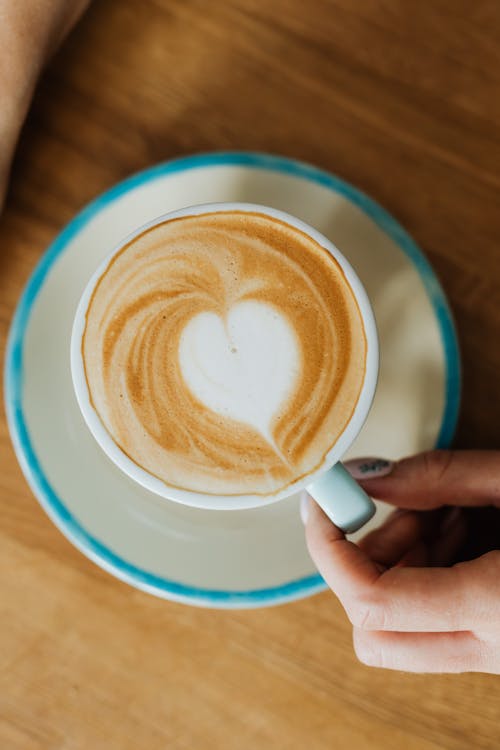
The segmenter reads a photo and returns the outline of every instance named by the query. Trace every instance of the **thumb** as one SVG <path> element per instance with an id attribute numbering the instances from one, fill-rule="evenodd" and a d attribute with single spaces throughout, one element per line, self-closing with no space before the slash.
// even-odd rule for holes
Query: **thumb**
<path id="1" fill-rule="evenodd" d="M 428 510 L 445 505 L 477 506 L 484 505 L 495 505 L 500 508 L 500 451 L 445 451 L 438 450 L 421 453 L 395 463 L 389 474 L 375 478 L 360 479 L 360 483 L 367 493 L 372 496 L 402 508 Z M 349 468 L 356 475 L 351 462 Z"/>

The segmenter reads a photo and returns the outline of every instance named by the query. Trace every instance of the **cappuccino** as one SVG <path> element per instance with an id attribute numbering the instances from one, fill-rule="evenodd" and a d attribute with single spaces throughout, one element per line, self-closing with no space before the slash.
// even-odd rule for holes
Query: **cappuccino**
<path id="1" fill-rule="evenodd" d="M 87 308 L 82 343 L 82 358 L 91 404 L 114 442 L 132 461 L 170 487 L 207 494 L 234 496 L 246 494 L 271 496 L 318 470 L 353 416 L 364 383 L 367 347 L 362 317 L 353 292 L 338 262 L 322 245 L 301 230 L 277 218 L 255 211 L 220 211 L 168 219 L 140 233 L 112 257 L 95 286 Z"/>

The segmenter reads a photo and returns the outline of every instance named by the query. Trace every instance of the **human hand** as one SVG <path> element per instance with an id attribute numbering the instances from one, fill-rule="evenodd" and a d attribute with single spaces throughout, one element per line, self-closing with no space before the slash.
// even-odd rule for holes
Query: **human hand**
<path id="1" fill-rule="evenodd" d="M 478 671 L 500 674 L 500 535 L 485 548 L 489 550 L 472 561 L 454 562 L 468 535 L 467 514 L 475 506 L 496 506 L 495 520 L 500 519 L 500 452 L 463 451 L 434 451 L 406 459 L 392 466 L 383 466 L 378 476 L 360 479 L 360 483 L 369 495 L 399 507 L 381 527 L 368 534 L 358 545 L 346 540 L 344 534 L 333 525 L 316 503 L 309 499 L 305 507 L 307 544 L 311 555 L 324 579 L 338 597 L 353 625 L 354 647 L 359 660 L 368 665 L 415 672 L 455 672 Z M 349 467 L 358 480 L 363 462 L 351 462 Z"/>
<path id="2" fill-rule="evenodd" d="M 12 156 L 33 92 L 39 74 L 46 60 L 55 50 L 74 24 L 88 4 L 90 0 L 0 0 L 0 210 L 4 198 Z"/>

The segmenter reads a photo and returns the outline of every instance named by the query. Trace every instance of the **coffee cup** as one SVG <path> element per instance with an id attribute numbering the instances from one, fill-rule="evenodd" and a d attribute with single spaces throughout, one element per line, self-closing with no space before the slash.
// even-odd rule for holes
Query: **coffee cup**
<path id="1" fill-rule="evenodd" d="M 103 451 L 124 473 L 157 496 L 203 509 L 230 510 L 265 506 L 306 489 L 336 525 L 348 533 L 356 531 L 374 514 L 375 505 L 339 462 L 364 424 L 374 396 L 378 370 L 378 343 L 374 317 L 366 292 L 349 263 L 331 241 L 305 222 L 276 209 L 249 203 L 212 203 L 183 208 L 160 217 L 137 229 L 107 256 L 88 281 L 76 310 L 71 339 L 71 370 L 76 397 L 86 424 Z"/>

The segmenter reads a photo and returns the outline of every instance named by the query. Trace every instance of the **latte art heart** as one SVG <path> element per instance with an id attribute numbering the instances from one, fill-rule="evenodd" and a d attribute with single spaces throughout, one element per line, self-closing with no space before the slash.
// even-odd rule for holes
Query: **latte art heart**
<path id="1" fill-rule="evenodd" d="M 294 333 L 277 310 L 269 305 L 248 300 L 232 307 L 225 321 L 214 313 L 200 313 L 189 321 L 181 335 L 179 349 L 179 359 L 183 378 L 195 397 L 209 409 L 224 416 L 254 427 L 279 452 L 272 433 L 272 422 L 293 392 L 297 379 L 301 359 Z"/>
<path id="2" fill-rule="evenodd" d="M 168 220 L 140 233 L 114 256 L 96 284 L 88 306 L 82 344 L 82 355 L 91 403 L 114 441 L 136 464 L 172 487 L 227 496 L 246 494 L 269 496 L 318 469 L 352 417 L 362 388 L 365 369 L 366 343 L 360 310 L 342 270 L 330 253 L 303 232 L 277 219 L 259 213 L 222 211 Z"/>

